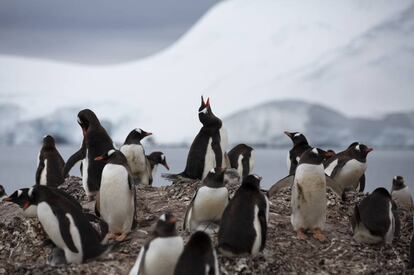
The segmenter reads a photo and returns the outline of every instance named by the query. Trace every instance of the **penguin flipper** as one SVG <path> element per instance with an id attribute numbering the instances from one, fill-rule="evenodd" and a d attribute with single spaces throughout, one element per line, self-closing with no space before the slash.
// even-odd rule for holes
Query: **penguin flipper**
<path id="1" fill-rule="evenodd" d="M 259 207 L 258 217 L 259 219 L 261 231 L 261 240 L 260 251 L 264 251 L 263 250 L 265 247 L 267 231 L 267 203 L 265 200 L 261 200 Z"/>
<path id="2" fill-rule="evenodd" d="M 248 158 L 244 157 L 243 156 L 242 163 L 243 170 L 242 174 L 244 175 L 239 175 L 243 178 L 244 178 L 250 174 L 250 163 Z"/>
<path id="3" fill-rule="evenodd" d="M 220 134 L 218 132 L 218 134 L 213 136 L 211 146 L 213 151 L 215 155 L 216 167 L 217 167 L 221 168 L 223 163 L 223 152 L 221 146 Z"/>
<path id="4" fill-rule="evenodd" d="M 67 177 L 69 172 L 76 163 L 86 157 L 86 148 L 85 139 L 83 139 L 82 143 L 81 148 L 70 157 L 65 164 L 63 170 L 63 176 L 66 177 Z"/>
<path id="5" fill-rule="evenodd" d="M 332 179 L 332 178 L 325 174 L 326 184 L 327 188 L 329 188 L 339 196 L 342 197 L 343 192 L 344 192 L 343 188 Z"/>
<path id="6" fill-rule="evenodd" d="M 295 175 L 288 175 L 287 177 L 283 178 L 274 184 L 273 185 L 269 190 L 268 193 L 268 197 L 270 197 L 279 192 L 280 190 L 284 188 L 291 187 L 293 184 Z"/>
<path id="7" fill-rule="evenodd" d="M 39 162 L 36 172 L 36 185 L 40 185 L 40 181 L 41 175 L 42 172 L 45 167 L 44 160 L 42 156 L 42 154 L 40 154 L 39 157 Z"/>
<path id="8" fill-rule="evenodd" d="M 52 205 L 52 210 L 56 216 L 59 222 L 59 227 L 61 234 L 62 237 L 67 247 L 74 253 L 79 253 L 79 252 L 74 243 L 70 231 L 70 222 L 64 211 L 62 211 L 59 207 L 53 206 Z"/>
<path id="9" fill-rule="evenodd" d="M 191 220 L 192 210 L 194 201 L 197 195 L 198 191 L 199 190 L 197 190 L 194 195 L 189 205 L 188 206 L 186 211 L 184 220 L 183 225 L 183 229 L 185 232 L 188 228 L 189 231 L 191 231 L 191 223 L 190 225 Z"/>
<path id="10" fill-rule="evenodd" d="M 363 174 L 359 180 L 359 192 L 363 192 L 365 188 L 365 180 L 366 182 L 365 174 Z"/>
<path id="11" fill-rule="evenodd" d="M 145 259 L 146 250 L 146 246 L 142 246 L 137 258 L 137 259 L 132 269 L 130 270 L 129 275 L 136 275 L 143 274 L 143 267 Z"/>
<path id="12" fill-rule="evenodd" d="M 330 175 L 331 178 L 335 178 L 335 177 L 342 169 L 345 165 L 347 161 L 346 159 L 339 157 L 338 156 L 338 160 L 337 164 L 332 171 Z"/>

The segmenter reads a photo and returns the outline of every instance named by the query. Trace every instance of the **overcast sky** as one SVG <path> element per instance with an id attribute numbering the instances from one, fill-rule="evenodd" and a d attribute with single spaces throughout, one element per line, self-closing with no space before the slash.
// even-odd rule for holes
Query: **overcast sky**
<path id="1" fill-rule="evenodd" d="M 0 3 L 0 54 L 24 56 L 53 59 L 80 63 L 101 64 L 121 62 L 139 58 L 158 51 L 172 43 L 194 24 L 217 0 L 146 0 L 125 0 L 119 1 L 109 0 L 3 0 Z"/>

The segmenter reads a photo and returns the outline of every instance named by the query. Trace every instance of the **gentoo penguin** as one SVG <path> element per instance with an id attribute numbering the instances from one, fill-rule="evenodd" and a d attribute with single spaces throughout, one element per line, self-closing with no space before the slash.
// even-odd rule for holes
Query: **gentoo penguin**
<path id="1" fill-rule="evenodd" d="M 124 154 L 127 160 L 131 170 L 132 174 L 136 179 L 137 183 L 141 183 L 147 185 L 149 185 L 147 174 L 147 163 L 144 149 L 141 143 L 141 140 L 146 137 L 152 135 L 152 133 L 147 132 L 139 128 L 138 128 L 131 131 L 126 138 L 124 144 L 120 147 L 120 151 Z"/>
<path id="2" fill-rule="evenodd" d="M 388 244 L 392 243 L 394 236 L 399 234 L 399 219 L 395 212 L 396 208 L 388 191 L 384 188 L 378 188 L 362 200 L 359 204 L 355 206 L 354 213 L 351 219 L 351 223 L 353 230 L 353 236 L 356 241 L 371 244 L 383 242 Z"/>
<path id="3" fill-rule="evenodd" d="M 4 200 L 3 199 L 7 198 L 7 195 L 3 186 L 1 184 L 0 186 L 0 202 Z"/>
<path id="4" fill-rule="evenodd" d="M 38 161 L 38 167 L 36 173 L 36 185 L 45 185 L 53 187 L 57 187 L 64 182 L 63 170 L 65 163 L 63 159 L 55 146 L 55 141 L 53 137 L 48 135 L 43 138 L 43 145 L 39 154 Z"/>
<path id="5" fill-rule="evenodd" d="M 287 164 L 289 171 L 289 175 L 291 175 L 295 174 L 295 171 L 300 159 L 300 156 L 307 150 L 311 148 L 306 138 L 302 133 L 296 132 L 290 132 L 286 131 L 284 132 L 292 141 L 293 145 L 292 149 L 288 152 L 287 159 Z"/>
<path id="6" fill-rule="evenodd" d="M 31 218 L 37 217 L 37 205 L 30 204 L 28 203 L 29 199 L 29 188 L 23 188 L 17 190 L 8 197 L 3 199 L 5 201 L 15 203 L 21 207 L 23 211 L 23 216 Z M 54 188 L 50 188 L 50 193 L 54 193 L 58 198 L 61 197 L 71 202 L 75 208 L 81 211 L 83 210 L 82 207 L 77 200 L 62 190 Z"/>
<path id="7" fill-rule="evenodd" d="M 164 153 L 160 152 L 156 151 L 158 152 L 152 152 L 150 155 L 146 156 L 147 162 L 147 174 L 149 178 L 148 182 L 151 186 L 156 173 L 158 165 L 162 165 L 163 166 L 168 170 L 170 169 L 168 164 L 167 163 Z"/>
<path id="8" fill-rule="evenodd" d="M 163 176 L 171 180 L 175 180 L 177 176 L 181 176 L 193 179 L 204 179 L 210 170 L 216 167 L 220 167 L 225 168 L 225 149 L 227 146 L 227 135 L 222 122 L 219 118 L 214 115 L 211 108 L 209 98 L 205 103 L 203 97 L 201 97 L 201 106 L 199 107 L 198 116 L 200 121 L 203 125 L 193 142 L 188 153 L 185 170 L 179 175 L 168 175 L 164 174 Z"/>
<path id="9" fill-rule="evenodd" d="M 184 248 L 184 250 L 179 259 L 175 269 L 174 275 L 202 274 L 216 275 L 220 274 L 216 252 L 213 245 L 212 241 L 208 234 L 202 231 L 198 231 L 193 234 L 188 242 Z"/>
<path id="10" fill-rule="evenodd" d="M 344 191 L 349 190 L 356 190 L 363 193 L 365 186 L 365 176 L 364 174 L 367 168 L 367 156 L 373 149 L 366 146 L 357 142 L 354 142 L 345 150 L 326 160 L 324 164 L 325 169 L 325 173 L 336 182 L 340 189 Z"/>
<path id="11" fill-rule="evenodd" d="M 261 192 L 260 187 L 261 176 L 253 175 L 249 175 L 243 179 L 242 184 L 236 192 L 233 198 L 229 203 L 224 212 L 221 221 L 218 236 L 218 248 L 221 253 L 226 256 L 233 256 L 254 255 L 263 250 L 265 246 L 269 213 L 269 203 L 267 197 Z"/>
<path id="12" fill-rule="evenodd" d="M 322 241 L 326 239 L 322 232 L 324 228 L 326 219 L 326 206 L 327 202 L 326 195 L 326 177 L 324 171 L 323 162 L 329 153 L 317 148 L 309 148 L 301 155 L 295 174 L 291 197 L 291 223 L 294 229 L 297 233 L 298 239 L 304 240 L 308 237 L 304 234 L 306 230 L 311 230 L 315 239 Z"/>
<path id="13" fill-rule="evenodd" d="M 250 174 L 251 174 L 253 169 L 255 160 L 253 148 L 245 144 L 241 144 L 237 145 L 227 153 L 229 159 L 231 168 L 233 168 L 237 169 L 241 177 L 245 177 Z"/>
<path id="14" fill-rule="evenodd" d="M 224 184 L 224 172 L 221 168 L 217 168 L 211 170 L 203 181 L 201 186 L 199 187 L 194 196 L 187 209 L 183 225 L 183 229 L 192 232 L 196 230 L 204 230 L 207 228 L 199 228 L 204 226 L 209 227 L 209 225 L 214 223 L 219 225 L 223 212 L 227 205 L 229 200 L 229 193 Z"/>
<path id="15" fill-rule="evenodd" d="M 100 244 L 101 236 L 91 225 L 87 216 L 74 206 L 72 202 L 59 195 L 50 188 L 44 186 L 38 185 L 28 190 L 29 202 L 24 205 L 37 205 L 37 216 L 45 232 L 55 245 L 64 251 L 65 259 L 67 263 L 82 263 L 88 259 L 96 257 L 106 251 L 107 247 Z"/>
<path id="16" fill-rule="evenodd" d="M 152 238 L 142 247 L 135 263 L 129 274 L 132 275 L 138 274 L 143 275 L 173 275 L 178 260 L 183 250 L 184 246 L 182 237 L 177 235 L 176 228 L 176 219 L 169 211 L 160 217 L 152 234 Z"/>
<path id="17" fill-rule="evenodd" d="M 111 148 L 106 154 L 95 158 L 96 161 L 104 161 L 106 164 L 102 172 L 101 185 L 99 192 L 99 201 L 97 200 L 100 216 L 107 222 L 109 229 L 109 233 L 107 239 L 116 239 L 117 241 L 121 241 L 125 239 L 127 235 L 131 230 L 134 223 L 135 223 L 134 218 L 136 206 L 134 181 L 128 165 L 127 160 L 123 154 L 119 151 Z"/>
<path id="18" fill-rule="evenodd" d="M 78 162 L 82 160 L 82 183 L 86 194 L 91 201 L 99 190 L 101 179 L 102 171 L 105 164 L 104 162 L 98 162 L 93 159 L 103 154 L 114 148 L 113 143 L 111 139 L 97 117 L 94 112 L 88 109 L 84 109 L 78 113 L 78 122 L 82 129 L 83 133 L 83 140 L 81 148 L 68 159 L 64 169 L 64 176 L 66 177 L 71 168 Z"/>
<path id="19" fill-rule="evenodd" d="M 413 200 L 410 191 L 409 187 L 404 183 L 404 178 L 401 176 L 395 176 L 393 179 L 391 193 L 392 198 L 397 205 L 399 209 L 403 209 L 409 211 L 413 211 Z"/>

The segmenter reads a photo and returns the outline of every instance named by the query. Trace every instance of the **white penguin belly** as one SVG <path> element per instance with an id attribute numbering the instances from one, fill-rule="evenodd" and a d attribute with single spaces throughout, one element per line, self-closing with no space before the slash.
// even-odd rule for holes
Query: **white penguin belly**
<path id="1" fill-rule="evenodd" d="M 254 168 L 255 162 L 255 154 L 253 150 L 252 149 L 249 161 L 249 169 L 248 174 L 251 174 Z"/>
<path id="2" fill-rule="evenodd" d="M 123 145 L 120 149 L 120 150 L 125 156 L 126 157 L 132 173 L 137 176 L 142 175 L 140 174 L 146 173 L 146 159 L 144 149 L 142 145 L 136 144 L 126 144 L 128 145 Z"/>
<path id="3" fill-rule="evenodd" d="M 243 176 L 243 164 L 242 166 L 243 155 L 240 154 L 238 157 L 238 165 L 237 170 L 238 172 L 240 177 L 242 178 Z"/>
<path id="4" fill-rule="evenodd" d="M 399 208 L 411 211 L 413 210 L 413 203 L 411 194 L 409 189 L 407 185 L 406 187 L 402 188 L 404 189 L 396 190 L 392 191 L 392 198 L 396 203 Z"/>
<path id="5" fill-rule="evenodd" d="M 110 232 L 117 233 L 128 233 L 131 229 L 133 220 L 134 208 L 133 194 L 129 188 L 128 181 L 128 171 L 121 165 L 108 164 L 103 168 L 100 192 L 100 212 L 102 217 L 108 224 Z"/>
<path id="6" fill-rule="evenodd" d="M 385 243 L 390 244 L 392 243 L 394 237 L 395 227 L 395 221 L 394 216 L 392 210 L 392 204 L 390 201 L 389 206 L 389 213 L 390 225 L 388 230 L 386 234 L 384 239 Z"/>
<path id="7" fill-rule="evenodd" d="M 207 176 L 208 172 L 214 168 L 215 168 L 216 164 L 216 161 L 214 152 L 212 148 L 212 138 L 209 138 L 208 145 L 207 145 L 205 157 L 204 162 L 204 167 L 203 171 L 202 178 L 203 179 Z"/>
<path id="8" fill-rule="evenodd" d="M 371 233 L 364 225 L 361 221 L 359 224 L 357 224 L 354 230 L 354 236 L 353 236 L 356 241 L 362 243 L 373 244 L 381 242 L 383 240 L 381 237 L 373 235 Z"/>
<path id="9" fill-rule="evenodd" d="M 59 222 L 57 218 L 54 214 L 50 206 L 45 202 L 39 203 L 37 208 L 38 212 L 38 218 L 43 228 L 51 240 L 60 248 L 64 250 L 66 260 L 71 263 L 82 263 L 82 250 L 80 250 L 80 237 L 75 232 L 76 228 L 74 228 L 73 219 L 69 218 L 70 224 L 70 233 L 73 241 L 78 250 L 78 253 L 71 251 L 67 246 L 62 236 L 60 231 Z M 75 238 L 72 237 L 75 235 Z"/>
<path id="10" fill-rule="evenodd" d="M 300 228 L 307 229 L 324 228 L 326 219 L 326 182 L 324 170 L 322 165 L 301 164 L 297 167 L 292 193 L 291 205 L 292 209 L 291 220 L 294 229 L 297 230 Z"/>
<path id="11" fill-rule="evenodd" d="M 178 259 L 182 252 L 184 244 L 182 238 L 179 236 L 175 236 L 173 237 L 161 238 L 157 238 L 152 241 L 149 245 L 148 249 L 145 256 L 145 261 L 143 266 L 145 275 L 173 275 Z"/>
<path id="12" fill-rule="evenodd" d="M 82 160 L 82 185 L 84 189 L 87 196 L 90 196 L 91 194 L 89 190 L 88 183 L 88 168 L 89 164 L 88 159 L 88 151 L 87 149 L 85 159 Z"/>
<path id="13" fill-rule="evenodd" d="M 290 156 L 290 152 L 288 152 L 287 155 L 287 161 L 286 159 L 287 164 L 288 172 L 290 171 L 291 163 Z"/>
<path id="14" fill-rule="evenodd" d="M 338 159 L 335 159 L 335 160 L 331 162 L 328 166 L 327 168 L 326 166 L 325 172 L 328 176 L 332 176 L 331 175 L 334 169 L 337 165 L 338 163 Z"/>
<path id="15" fill-rule="evenodd" d="M 262 242 L 262 238 L 261 225 L 258 216 L 259 209 L 257 205 L 255 205 L 254 212 L 254 222 L 253 224 L 256 235 L 251 252 L 252 256 L 253 255 L 257 254 L 260 250 L 260 247 Z"/>
<path id="16" fill-rule="evenodd" d="M 37 217 L 37 206 L 35 205 L 30 205 L 29 207 L 23 210 L 23 214 L 24 216 L 29 218 L 33 218 Z"/>
<path id="17" fill-rule="evenodd" d="M 355 189 L 358 187 L 360 179 L 365 172 L 368 164 L 360 162 L 354 159 L 352 159 L 345 164 L 342 169 L 339 173 L 335 178 L 335 181 L 339 184 L 344 188 L 351 187 Z"/>
<path id="18" fill-rule="evenodd" d="M 201 222 L 208 221 L 219 221 L 228 203 L 228 191 L 226 187 L 216 188 L 212 188 L 204 186 L 198 190 L 197 195 L 194 201 L 190 219 L 191 219 L 191 230 L 194 230 Z"/>
<path id="19" fill-rule="evenodd" d="M 40 185 L 47 185 L 47 159 L 45 159 L 44 162 L 44 167 L 41 173 L 40 178 Z"/>

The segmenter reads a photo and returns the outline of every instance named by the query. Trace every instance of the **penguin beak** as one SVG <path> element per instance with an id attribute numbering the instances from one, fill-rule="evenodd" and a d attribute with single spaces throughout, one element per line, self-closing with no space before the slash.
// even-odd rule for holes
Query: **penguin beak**
<path id="1" fill-rule="evenodd" d="M 170 169 L 166 161 L 165 161 L 161 164 L 168 170 L 170 170 Z"/>
<path id="2" fill-rule="evenodd" d="M 284 134 L 288 136 L 290 138 L 292 138 L 292 134 L 290 132 L 286 131 L 284 131 Z"/>
<path id="3" fill-rule="evenodd" d="M 332 157 L 336 155 L 334 154 L 336 153 L 327 151 L 324 153 L 324 157 L 327 159 Z"/>
<path id="4" fill-rule="evenodd" d="M 205 107 L 208 108 L 210 107 L 210 103 L 209 98 L 208 98 L 205 104 Z"/>
<path id="5" fill-rule="evenodd" d="M 176 217 L 171 217 L 168 221 L 168 223 L 173 224 L 175 224 L 177 221 Z"/>
<path id="6" fill-rule="evenodd" d="M 26 201 L 23 206 L 24 211 L 25 210 L 30 206 L 30 202 L 28 201 Z"/>
<path id="7" fill-rule="evenodd" d="M 3 199 L 3 201 L 8 202 L 12 202 L 12 198 L 8 197 L 7 197 Z"/>
<path id="8" fill-rule="evenodd" d="M 93 160 L 97 161 L 100 161 L 105 159 L 105 157 L 106 156 L 102 155 L 97 157 Z"/>
<path id="9" fill-rule="evenodd" d="M 366 151 L 367 154 L 372 151 L 373 151 L 373 148 L 367 148 Z"/>
<path id="10" fill-rule="evenodd" d="M 151 132 L 147 132 L 145 135 L 145 136 L 149 136 L 153 134 Z"/>

